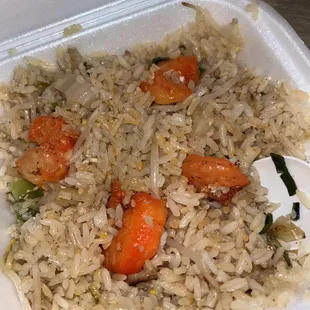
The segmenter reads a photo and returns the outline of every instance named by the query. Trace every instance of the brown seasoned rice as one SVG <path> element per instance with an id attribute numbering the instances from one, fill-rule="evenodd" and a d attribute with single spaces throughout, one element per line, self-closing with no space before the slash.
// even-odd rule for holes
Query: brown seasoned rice
<path id="1" fill-rule="evenodd" d="M 195 23 L 166 37 L 161 43 L 140 46 L 122 55 L 82 56 L 73 48 L 58 51 L 58 68 L 55 73 L 40 62 L 29 61 L 27 67 L 17 67 L 12 81 L 0 98 L 6 114 L 1 120 L 0 159 L 4 161 L 1 170 L 1 187 L 9 190 L 9 184 L 19 178 L 14 162 L 29 145 L 27 141 L 29 125 L 36 116 L 50 114 L 63 117 L 66 123 L 82 131 L 72 156 L 69 175 L 59 183 L 46 186 L 46 195 L 40 199 L 39 213 L 25 222 L 13 225 L 10 230 L 14 240 L 5 258 L 3 269 L 16 285 L 25 309 L 65 309 L 80 310 L 127 309 L 164 310 L 187 309 L 244 310 L 275 309 L 284 307 L 294 299 L 299 287 L 308 277 L 303 268 L 303 262 L 291 253 L 293 267 L 288 269 L 282 257 L 285 248 L 271 249 L 260 232 L 265 222 L 265 210 L 271 207 L 266 197 L 267 191 L 260 186 L 257 172 L 251 166 L 254 160 L 267 156 L 272 152 L 288 154 L 305 160 L 303 142 L 309 135 L 309 114 L 305 105 L 308 98 L 304 93 L 290 89 L 287 83 L 274 83 L 268 78 L 258 76 L 249 69 L 239 67 L 236 56 L 241 47 L 237 23 L 230 24 L 231 32 L 222 31 L 214 22 L 208 13 L 198 9 Z M 132 191 L 146 191 L 167 200 L 169 215 L 159 250 L 155 257 L 145 263 L 144 272 L 156 273 L 158 278 L 132 286 L 125 275 L 111 273 L 101 266 L 105 258 L 99 247 L 106 249 L 122 225 L 123 210 L 120 205 L 114 210 L 106 208 L 112 181 L 116 177 L 127 191 L 124 202 L 128 204 Z M 206 200 L 204 194 L 197 193 L 181 174 L 181 164 L 189 153 L 222 157 L 227 155 L 233 163 L 240 161 L 240 168 L 249 176 L 251 183 L 233 198 L 232 204 L 228 210 Z M 153 68 L 148 70 L 154 57 L 177 57 L 182 54 L 196 56 L 205 72 L 193 94 L 181 103 L 165 106 L 153 105 L 151 93 L 143 93 L 139 87 L 141 81 L 149 79 Z M 76 93 L 65 96 L 62 91 L 63 81 L 69 77 L 77 83 L 91 89 L 91 96 L 81 103 L 71 99 Z M 33 202 L 29 201 L 19 212 L 23 214 Z M 145 222 L 153 226 L 152 218 L 145 218 Z"/>

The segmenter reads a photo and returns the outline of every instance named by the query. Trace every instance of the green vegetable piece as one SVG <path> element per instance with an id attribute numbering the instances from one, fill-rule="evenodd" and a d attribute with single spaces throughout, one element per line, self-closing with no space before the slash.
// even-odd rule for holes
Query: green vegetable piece
<path id="1" fill-rule="evenodd" d="M 90 287 L 90 291 L 94 299 L 97 301 L 100 299 L 101 295 L 100 291 L 98 289 L 95 285 L 91 285 Z"/>
<path id="2" fill-rule="evenodd" d="M 37 190 L 28 192 L 25 196 L 24 198 L 27 199 L 33 199 L 41 197 L 45 194 L 44 193 L 42 190 L 38 189 Z"/>
<path id="3" fill-rule="evenodd" d="M 50 84 L 48 83 L 43 82 L 39 82 L 36 84 L 36 88 L 39 90 L 43 92 Z"/>
<path id="4" fill-rule="evenodd" d="M 296 221 L 300 219 L 300 203 L 298 202 L 294 202 L 293 205 L 291 215 L 291 219 L 294 221 Z"/>
<path id="5" fill-rule="evenodd" d="M 13 183 L 11 189 L 12 187 L 11 192 L 13 197 L 15 201 L 21 200 L 26 198 L 33 199 L 43 196 L 43 192 L 39 189 L 33 190 L 36 186 L 28 181 L 24 179 L 22 179 Z"/>
<path id="6" fill-rule="evenodd" d="M 270 213 L 269 213 L 266 215 L 265 224 L 263 228 L 260 232 L 260 234 L 264 234 L 268 232 L 271 227 L 273 223 L 273 215 Z"/>
<path id="7" fill-rule="evenodd" d="M 287 250 L 285 250 L 283 254 L 283 257 L 285 261 L 289 268 L 293 267 L 292 266 L 291 259 L 290 261 L 289 255 Z"/>
<path id="8" fill-rule="evenodd" d="M 51 105 L 53 111 L 55 111 L 55 110 L 58 105 L 58 103 L 56 102 L 52 102 Z"/>
<path id="9" fill-rule="evenodd" d="M 283 173 L 280 176 L 286 187 L 288 191 L 289 195 L 290 196 L 294 196 L 296 193 L 297 188 L 296 184 L 294 180 L 288 171 Z"/>
<path id="10" fill-rule="evenodd" d="M 156 65 L 161 62 L 163 61 L 167 61 L 170 59 L 167 57 L 157 57 L 153 59 L 152 62 L 152 63 Z"/>
<path id="11" fill-rule="evenodd" d="M 272 153 L 270 153 L 270 155 L 276 168 L 276 171 L 279 173 L 288 172 L 288 169 L 287 169 L 284 157 L 278 154 Z"/>
<path id="12" fill-rule="evenodd" d="M 17 221 L 20 222 L 24 223 L 25 221 L 25 220 L 22 216 L 21 214 L 17 213 L 16 216 Z"/>
<path id="13" fill-rule="evenodd" d="M 207 70 L 201 67 L 199 67 L 199 71 L 200 75 L 201 75 Z"/>
<path id="14" fill-rule="evenodd" d="M 31 217 L 35 217 L 36 215 L 39 211 L 36 209 L 32 207 L 29 207 L 27 212 L 28 212 L 30 216 L 31 214 Z"/>
<path id="15" fill-rule="evenodd" d="M 34 207 L 29 207 L 27 211 L 23 214 L 20 214 L 17 210 L 16 213 L 16 217 L 17 221 L 24 223 L 25 222 L 30 218 L 33 217 L 35 217 L 38 212 L 39 214 L 39 211 Z"/>
<path id="16" fill-rule="evenodd" d="M 267 233 L 267 242 L 269 246 L 271 246 L 274 251 L 278 250 L 276 249 L 282 246 L 281 245 L 278 240 L 277 237 L 277 233 L 274 231 L 273 230 L 269 230 Z M 288 266 L 288 267 L 292 267 L 292 264 L 288 254 L 288 252 L 286 249 L 283 254 L 283 257 L 285 261 Z"/>
<path id="17" fill-rule="evenodd" d="M 276 171 L 281 174 L 280 176 L 282 180 L 287 188 L 290 197 L 296 194 L 297 187 L 295 182 L 288 170 L 286 165 L 284 157 L 278 154 L 272 153 L 270 155 L 276 168 Z"/>
<path id="18" fill-rule="evenodd" d="M 270 246 L 275 250 L 279 247 L 281 247 L 281 245 L 278 240 L 277 237 L 277 235 L 275 231 L 271 230 L 269 230 L 266 235 L 267 242 L 269 246 Z"/>
<path id="19" fill-rule="evenodd" d="M 28 191 L 32 191 L 35 187 L 35 185 L 24 179 L 22 179 L 17 181 L 12 184 L 12 188 L 11 192 L 13 196 L 14 199 L 17 200 L 23 199 L 23 198 L 27 193 Z"/>

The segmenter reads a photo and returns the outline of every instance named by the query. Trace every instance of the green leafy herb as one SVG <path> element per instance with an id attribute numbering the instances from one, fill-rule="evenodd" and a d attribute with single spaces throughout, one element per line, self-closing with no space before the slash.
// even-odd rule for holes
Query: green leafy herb
<path id="1" fill-rule="evenodd" d="M 284 157 L 278 154 L 272 153 L 270 155 L 276 168 L 276 171 L 281 174 L 280 176 L 286 187 L 290 196 L 292 196 L 296 194 L 297 187 L 295 182 L 288 170 L 286 165 Z"/>
<path id="2" fill-rule="evenodd" d="M 263 228 L 260 233 L 261 234 L 267 233 L 271 227 L 273 223 L 273 215 L 270 213 L 269 213 L 266 215 L 265 224 Z"/>
<path id="3" fill-rule="evenodd" d="M 288 191 L 289 195 L 290 196 L 294 196 L 296 193 L 297 188 L 296 184 L 294 180 L 290 174 L 289 172 L 285 172 L 280 175 L 280 176 L 286 187 Z"/>
<path id="4" fill-rule="evenodd" d="M 300 219 L 300 203 L 298 202 L 294 202 L 293 205 L 291 215 L 291 219 L 294 221 L 296 221 Z"/>
<path id="5" fill-rule="evenodd" d="M 43 196 L 44 194 L 44 192 L 42 190 L 38 189 L 36 189 L 36 190 L 28 192 L 25 196 L 24 199 L 35 199 Z"/>
<path id="6" fill-rule="evenodd" d="M 199 67 L 199 71 L 200 75 L 201 75 L 207 70 L 201 67 Z"/>
<path id="7" fill-rule="evenodd" d="M 25 220 L 22 215 L 17 213 L 16 216 L 17 221 L 20 222 L 24 223 L 25 221 Z"/>
<path id="8" fill-rule="evenodd" d="M 25 199 L 34 199 L 43 196 L 43 191 L 39 190 L 41 189 L 36 189 L 36 186 L 28 181 L 24 179 L 22 179 L 13 183 L 11 187 L 11 192 L 13 197 L 15 201 L 17 201 Z"/>
<path id="9" fill-rule="evenodd" d="M 170 59 L 167 57 L 157 57 L 153 59 L 152 62 L 152 63 L 156 65 L 161 62 L 163 61 L 167 61 Z"/>
<path id="10" fill-rule="evenodd" d="M 33 217 L 36 216 L 36 215 L 39 211 L 36 209 L 32 207 L 29 207 L 27 212 Z"/>
<path id="11" fill-rule="evenodd" d="M 23 223 L 27 221 L 29 218 L 34 217 L 35 217 L 38 212 L 39 212 L 36 208 L 32 207 L 29 207 L 27 211 L 28 212 L 26 212 L 22 214 L 20 214 L 20 213 L 16 211 L 16 218 L 18 221 Z"/>

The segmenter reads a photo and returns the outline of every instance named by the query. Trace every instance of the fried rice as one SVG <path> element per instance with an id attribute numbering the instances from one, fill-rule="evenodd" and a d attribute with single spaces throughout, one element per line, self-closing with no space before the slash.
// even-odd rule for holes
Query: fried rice
<path id="1" fill-rule="evenodd" d="M 74 47 L 57 50 L 57 70 L 51 70 L 42 62 L 28 57 L 28 66 L 18 66 L 9 85 L 2 87 L 0 96 L 5 115 L 1 120 L 0 158 L 4 161 L 1 170 L 1 186 L 9 192 L 11 183 L 19 179 L 15 161 L 29 146 L 28 137 L 29 124 L 39 115 L 61 116 L 69 126 L 78 129 L 81 133 L 71 156 L 69 174 L 61 182 L 44 185 L 45 195 L 37 200 L 38 214 L 27 218 L 27 211 L 34 201 L 29 200 L 18 205 L 18 211 L 25 221 L 18 222 L 8 229 L 13 239 L 4 259 L 3 269 L 16 285 L 25 309 L 70 309 L 74 310 L 133 309 L 183 309 L 250 310 L 283 308 L 296 297 L 300 287 L 308 277 L 304 269 L 307 264 L 306 256 L 298 258 L 295 252 L 288 252 L 293 267 L 288 267 L 283 257 L 284 247 L 273 250 L 260 232 L 265 225 L 266 212 L 274 207 L 266 198 L 267 190 L 260 186 L 258 174 L 251 165 L 255 160 L 268 156 L 272 152 L 291 155 L 305 160 L 304 143 L 309 134 L 309 117 L 306 94 L 267 77 L 258 76 L 250 69 L 239 66 L 237 56 L 243 45 L 236 19 L 223 30 L 214 22 L 208 12 L 197 8 L 196 21 L 166 37 L 162 42 L 139 46 L 120 55 L 81 55 Z M 152 259 L 146 261 L 142 273 L 132 276 L 111 273 L 103 267 L 104 253 L 121 226 L 123 208 L 107 209 L 113 179 L 118 179 L 128 194 L 124 199 L 128 202 L 132 193 L 137 191 L 148 192 L 165 200 L 169 214 L 157 253 Z M 221 206 L 195 190 L 182 175 L 182 162 L 189 153 L 229 158 L 232 163 L 238 163 L 252 183 L 235 195 L 229 206 Z M 150 79 L 153 73 L 152 59 L 159 56 L 174 59 L 181 55 L 195 55 L 203 72 L 193 93 L 183 101 L 173 105 L 156 105 L 150 92 L 143 93 L 139 87 L 141 82 Z M 12 212 L 16 212 L 16 205 L 11 205 Z"/>

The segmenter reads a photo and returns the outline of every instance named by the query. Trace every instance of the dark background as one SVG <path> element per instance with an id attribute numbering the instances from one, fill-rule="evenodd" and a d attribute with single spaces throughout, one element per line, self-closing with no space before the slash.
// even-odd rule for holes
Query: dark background
<path id="1" fill-rule="evenodd" d="M 306 45 L 310 48 L 310 0 L 263 0 L 272 6 L 276 10 L 288 21 L 299 35 L 304 41 Z"/>

